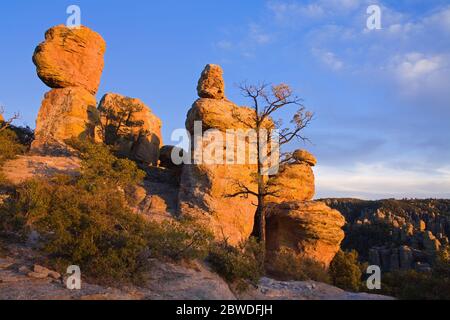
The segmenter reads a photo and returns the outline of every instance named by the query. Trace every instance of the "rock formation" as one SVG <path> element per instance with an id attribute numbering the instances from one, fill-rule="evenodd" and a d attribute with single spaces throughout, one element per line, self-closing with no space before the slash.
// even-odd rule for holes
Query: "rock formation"
<path id="1" fill-rule="evenodd" d="M 252 197 L 244 198 L 236 197 L 232 198 L 227 196 L 236 192 L 236 183 L 239 182 L 253 188 L 255 184 L 251 175 L 256 169 L 256 164 L 216 164 L 194 163 L 184 165 L 180 183 L 179 204 L 179 211 L 181 215 L 193 216 L 205 220 L 214 232 L 218 239 L 227 239 L 231 244 L 236 244 L 250 236 L 253 227 L 255 208 L 252 204 L 256 199 Z M 222 71 L 220 67 L 208 64 L 202 74 L 198 86 L 199 99 L 194 103 L 187 116 L 186 127 L 190 134 L 194 135 L 194 125 L 196 121 L 201 121 L 201 128 L 204 132 L 210 129 L 215 129 L 223 135 L 227 129 L 246 129 L 245 125 L 236 118 L 249 119 L 252 113 L 252 109 L 240 107 L 224 98 Z M 204 151 L 211 142 L 204 138 L 200 149 Z M 232 154 L 236 157 L 236 151 Z"/>
<path id="2" fill-rule="evenodd" d="M 278 191 L 277 197 L 268 197 L 267 243 L 269 255 L 285 246 L 292 248 L 301 256 L 320 261 L 327 267 L 339 249 L 344 234 L 341 228 L 346 221 L 338 211 L 331 209 L 322 203 L 310 202 L 315 194 L 314 175 L 311 167 L 317 162 L 313 155 L 304 150 L 296 150 L 288 164 L 283 165 L 277 175 L 271 178 L 273 184 Z M 215 164 L 195 163 L 184 166 L 180 184 L 179 203 L 179 210 L 182 215 L 194 216 L 206 220 L 218 239 L 226 239 L 233 245 L 249 237 L 253 229 L 256 198 L 252 196 L 231 198 L 226 196 L 236 193 L 236 183 L 254 190 L 258 189 L 254 178 L 256 171 L 256 164 L 245 160 L 245 164 Z M 195 124 L 201 121 L 201 127 L 203 131 L 214 129 L 223 134 L 229 129 L 248 129 L 248 124 L 252 122 L 254 109 L 239 107 L 225 98 L 221 67 L 209 64 L 202 73 L 198 86 L 198 92 L 200 99 L 195 102 L 187 115 L 186 127 L 192 136 L 195 130 Z M 201 149 L 205 150 L 211 145 L 211 140 L 204 138 L 201 142 Z M 251 139 L 247 139 L 245 156 L 248 161 L 248 152 L 253 146 Z M 265 128 L 273 128 L 273 122 L 268 119 Z M 222 156 L 227 160 L 232 156 L 236 158 L 236 146 L 231 156 Z"/>
<path id="3" fill-rule="evenodd" d="M 36 138 L 32 145 L 32 151 L 43 153 L 65 152 L 69 151 L 64 143 L 66 139 L 77 137 L 92 136 L 94 132 L 91 119 L 91 112 L 95 110 L 96 100 L 94 96 L 97 92 L 104 63 L 103 58 L 106 46 L 105 42 L 100 35 L 85 27 L 77 28 L 69 28 L 61 25 L 52 28 L 46 32 L 45 41 L 36 48 L 33 59 L 37 69 L 37 73 L 43 82 L 53 89 L 45 95 L 37 120 L 35 133 Z"/>
<path id="4" fill-rule="evenodd" d="M 161 120 L 153 114 L 150 108 L 139 99 L 127 97 L 118 94 L 108 93 L 102 99 L 99 104 L 100 118 L 106 141 L 117 146 L 119 154 L 125 157 L 135 160 L 144 164 L 158 166 L 159 150 L 162 143 L 161 128 Z"/>
<path id="5" fill-rule="evenodd" d="M 184 151 L 183 149 L 178 147 L 168 145 L 166 146 L 161 147 L 160 151 L 159 162 L 159 166 L 169 169 L 178 168 L 182 165 L 180 164 L 176 164 L 174 163 L 172 158 L 172 154 L 177 154 L 180 156 L 178 157 L 183 157 Z"/>
<path id="6" fill-rule="evenodd" d="M 340 244 L 344 237 L 344 233 L 342 229 L 345 223 L 344 217 L 337 211 L 330 208 L 323 203 L 319 202 L 310 202 L 295 201 L 278 204 L 270 204 L 267 209 L 268 213 L 267 220 L 267 248 L 269 256 L 283 247 L 287 247 L 296 251 L 300 256 L 320 262 L 327 268 L 340 247 Z"/>
<path id="7" fill-rule="evenodd" d="M 313 167 L 317 164 L 317 160 L 312 154 L 305 150 L 295 150 L 292 156 L 296 163 L 305 163 Z"/>
<path id="8" fill-rule="evenodd" d="M 202 73 L 198 83 L 197 91 L 200 98 L 208 98 L 213 99 L 220 100 L 225 98 L 225 86 L 223 78 L 223 71 L 221 67 L 217 65 L 211 64 L 207 65 Z"/>
<path id="9" fill-rule="evenodd" d="M 33 56 L 33 61 L 36 66 L 38 75 L 43 82 L 51 88 L 81 87 L 87 90 L 93 95 L 97 93 L 104 64 L 103 58 L 106 48 L 106 44 L 102 37 L 97 33 L 84 26 L 77 28 L 69 28 L 63 25 L 59 25 L 48 30 L 45 35 L 45 41 L 37 47 Z"/>
<path id="10" fill-rule="evenodd" d="M 39 112 L 36 123 L 35 138 L 32 145 L 34 151 L 38 150 L 47 153 L 52 153 L 65 149 L 65 140 L 74 137 L 88 137 L 93 135 L 94 131 L 94 127 L 90 123 L 90 114 L 96 107 L 96 101 L 94 96 L 89 93 L 86 89 L 70 87 L 61 89 L 54 89 L 46 93 Z"/>
<path id="11" fill-rule="evenodd" d="M 373 265 L 379 265 L 384 272 L 401 269 L 429 270 L 434 261 L 435 256 L 440 247 L 449 243 L 450 231 L 450 219 L 448 215 L 450 207 L 450 200 L 440 200 L 430 199 L 422 200 L 412 199 L 396 200 L 390 199 L 386 200 L 370 201 L 351 199 L 326 199 L 326 203 L 333 208 L 339 210 L 346 217 L 347 223 L 344 229 L 346 234 L 345 249 L 349 250 L 356 249 L 361 259 Z"/>
<path id="12" fill-rule="evenodd" d="M 315 194 L 315 179 L 313 171 L 311 167 L 315 165 L 316 161 L 313 155 L 304 150 L 298 150 L 293 153 L 294 162 L 283 165 L 277 175 L 271 179 L 277 191 L 277 197 L 269 197 L 268 201 L 276 203 L 295 201 L 307 201 L 312 200 Z"/>

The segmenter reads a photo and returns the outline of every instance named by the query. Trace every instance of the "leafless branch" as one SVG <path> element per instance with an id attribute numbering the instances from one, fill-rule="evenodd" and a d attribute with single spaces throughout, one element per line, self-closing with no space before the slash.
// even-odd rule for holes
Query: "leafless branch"
<path id="1" fill-rule="evenodd" d="M 20 118 L 20 114 L 18 113 L 14 113 L 14 114 L 12 117 L 5 121 L 1 123 L 0 124 L 0 132 L 4 130 L 10 126 L 16 120 Z M 0 115 L 3 115 L 4 113 L 4 107 L 2 106 L 0 106 Z"/>

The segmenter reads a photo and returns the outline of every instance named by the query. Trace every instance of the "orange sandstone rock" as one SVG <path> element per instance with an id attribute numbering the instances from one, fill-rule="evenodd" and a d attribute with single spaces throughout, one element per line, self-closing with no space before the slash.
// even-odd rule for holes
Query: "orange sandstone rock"
<path id="1" fill-rule="evenodd" d="M 63 89 L 54 89 L 46 94 L 41 106 L 36 123 L 35 138 L 32 144 L 32 151 L 43 153 L 51 153 L 68 150 L 65 144 L 65 140 L 76 137 L 92 137 L 94 132 L 91 123 L 92 114 L 96 109 L 96 99 L 90 92 L 82 88 L 65 88 Z"/>
<path id="2" fill-rule="evenodd" d="M 267 200 L 269 202 L 279 203 L 294 201 L 307 201 L 312 200 L 315 194 L 315 179 L 312 167 L 305 163 L 295 163 L 291 164 L 288 164 L 281 167 L 279 173 L 271 179 L 271 181 L 277 193 L 277 197 L 269 196 Z"/>
<path id="3" fill-rule="evenodd" d="M 225 98 L 225 86 L 223 78 L 223 71 L 221 67 L 217 65 L 212 64 L 208 64 L 203 71 L 199 80 L 197 89 L 199 97 L 204 98 L 216 99 L 220 100 Z"/>
<path id="4" fill-rule="evenodd" d="M 302 202 L 295 201 L 278 204 L 270 204 L 267 209 L 267 247 L 269 259 L 277 251 L 284 247 L 290 248 L 303 257 L 312 259 L 321 263 L 327 268 L 340 248 L 340 244 L 344 238 L 344 233 L 342 229 L 345 223 L 345 218 L 337 211 L 330 208 L 321 202 Z"/>
<path id="5" fill-rule="evenodd" d="M 99 86 L 102 72 L 104 65 L 104 55 L 106 48 L 106 44 L 102 37 L 97 33 L 86 27 L 74 28 L 69 28 L 63 25 L 58 25 L 48 30 L 45 35 L 45 41 L 40 44 L 35 50 L 33 57 L 33 61 L 36 66 L 39 78 L 47 85 L 52 88 L 80 87 L 84 88 L 92 94 L 96 94 Z"/>
<path id="6" fill-rule="evenodd" d="M 118 124 L 116 119 L 108 117 L 108 112 L 103 112 L 106 110 L 114 111 L 116 115 L 130 108 L 137 111 L 131 113 L 131 117 L 123 120 L 128 120 L 128 123 L 123 124 L 127 136 L 118 136 L 117 145 L 120 153 L 127 157 L 131 158 L 146 164 L 150 164 L 155 166 L 158 164 L 160 147 L 163 142 L 161 132 L 161 128 L 162 124 L 160 119 L 152 113 L 152 110 L 139 99 L 128 97 L 113 93 L 108 93 L 102 99 L 99 105 L 99 111 L 103 110 L 101 120 L 104 126 L 109 127 L 116 128 Z M 132 123 L 136 125 L 127 126 Z M 106 130 L 108 134 L 108 128 Z"/>

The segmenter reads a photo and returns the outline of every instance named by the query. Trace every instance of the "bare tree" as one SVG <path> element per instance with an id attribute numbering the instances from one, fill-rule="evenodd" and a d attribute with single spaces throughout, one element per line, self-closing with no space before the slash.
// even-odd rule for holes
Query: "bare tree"
<path id="1" fill-rule="evenodd" d="M 14 113 L 14 115 L 10 118 L 8 120 L 0 121 L 0 132 L 4 130 L 10 126 L 14 121 L 20 118 L 20 114 L 18 113 Z M 2 106 L 0 106 L 0 115 L 3 115 L 4 113 L 4 107 Z"/>
<path id="2" fill-rule="evenodd" d="M 310 141 L 303 134 L 303 130 L 308 126 L 313 119 L 314 114 L 306 110 L 302 103 L 301 99 L 294 95 L 290 87 L 285 84 L 271 86 L 267 84 L 255 85 L 242 84 L 240 89 L 244 97 L 249 98 L 252 104 L 251 107 L 254 111 L 252 119 L 244 119 L 237 113 L 233 116 L 246 127 L 256 131 L 257 139 L 257 170 L 254 174 L 257 186 L 257 190 L 253 190 L 248 186 L 239 181 L 236 181 L 236 192 L 232 194 L 227 195 L 227 197 L 247 197 L 251 194 L 257 198 L 256 210 L 252 235 L 265 245 L 266 237 L 266 222 L 265 203 L 266 197 L 271 196 L 278 197 L 278 191 L 269 178 L 268 173 L 264 168 L 264 163 L 271 155 L 269 150 L 267 154 L 263 154 L 261 149 L 262 143 L 270 143 L 273 138 L 274 131 L 268 131 L 268 135 L 262 135 L 262 130 L 266 129 L 268 123 L 273 123 L 273 127 L 278 130 L 278 140 L 280 148 L 285 145 L 295 140 Z M 282 120 L 273 122 L 273 117 L 276 112 L 287 107 L 295 107 L 296 110 L 289 125 L 284 126 Z M 292 154 L 288 152 L 282 154 L 278 160 L 280 164 L 288 162 L 292 159 Z"/>

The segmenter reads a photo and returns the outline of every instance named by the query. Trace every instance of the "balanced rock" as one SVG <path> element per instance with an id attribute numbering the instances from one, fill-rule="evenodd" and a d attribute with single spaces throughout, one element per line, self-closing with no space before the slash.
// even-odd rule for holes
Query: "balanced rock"
<path id="1" fill-rule="evenodd" d="M 223 77 L 223 71 L 221 67 L 217 65 L 212 64 L 208 64 L 205 68 L 198 83 L 197 91 L 200 98 L 207 98 L 220 100 L 225 98 L 225 87 Z"/>
<path id="2" fill-rule="evenodd" d="M 231 196 L 239 190 L 238 183 L 256 191 L 256 186 L 253 176 L 257 169 L 257 164 L 250 162 L 247 156 L 253 144 L 250 140 L 244 142 L 245 150 L 237 148 L 237 142 L 231 153 L 234 159 L 230 159 L 225 151 L 212 164 L 206 161 L 204 151 L 211 147 L 214 141 L 204 138 L 195 152 L 190 153 L 191 163 L 184 165 L 181 177 L 178 210 L 181 215 L 196 217 L 205 221 L 211 228 L 218 240 L 226 239 L 232 244 L 237 244 L 250 236 L 253 228 L 256 198 L 251 195 L 247 197 L 241 196 Z M 224 140 L 231 137 L 236 141 L 236 135 L 226 135 L 226 130 L 240 129 L 244 131 L 249 128 L 243 123 L 252 119 L 252 109 L 240 107 L 224 98 L 222 72 L 219 66 L 208 65 L 202 74 L 199 83 L 199 98 L 192 106 L 187 115 L 186 128 L 190 134 L 194 135 L 196 121 L 200 126 L 201 134 L 213 128 Z M 236 160 L 238 152 L 242 152 L 246 159 L 239 164 Z M 200 150 L 202 154 L 201 161 L 194 161 L 195 155 Z M 219 149 L 223 150 L 224 146 L 219 144 Z"/>
<path id="3" fill-rule="evenodd" d="M 327 268 L 340 248 L 340 244 L 344 238 L 344 233 L 342 229 L 345 223 L 345 218 L 337 211 L 330 208 L 321 202 L 302 202 L 294 201 L 277 204 L 269 204 L 267 210 L 268 215 L 266 227 L 267 239 L 267 249 L 269 257 L 282 248 L 287 247 L 296 251 L 300 256 L 314 260 L 321 263 Z"/>
<path id="4" fill-rule="evenodd" d="M 32 144 L 32 151 L 43 153 L 57 153 L 67 151 L 68 149 L 65 143 L 67 139 L 79 137 L 93 137 L 94 129 L 91 123 L 92 114 L 96 109 L 96 98 L 84 88 L 73 88 L 54 89 L 46 94 L 41 106 L 36 122 L 35 139 Z"/>
<path id="5" fill-rule="evenodd" d="M 80 87 L 84 88 L 92 94 L 96 94 L 99 86 L 104 63 L 104 55 L 106 48 L 106 44 L 102 37 L 97 33 L 84 26 L 77 28 L 70 28 L 63 25 L 59 25 L 48 30 L 45 35 L 45 41 L 36 48 L 33 57 L 33 61 L 36 66 L 39 78 L 47 85 L 52 88 Z"/>
<path id="6" fill-rule="evenodd" d="M 315 194 L 315 179 L 313 171 L 310 165 L 309 165 L 304 162 L 294 163 L 287 164 L 281 167 L 279 173 L 271 179 L 271 181 L 277 194 L 276 196 L 269 196 L 267 201 L 277 203 L 295 201 L 307 201 L 312 200 Z"/>
<path id="7" fill-rule="evenodd" d="M 140 162 L 156 166 L 158 163 L 160 146 L 162 142 L 161 128 L 162 124 L 160 119 L 152 113 L 152 110 L 139 99 L 128 97 L 113 93 L 108 93 L 102 99 L 98 108 L 101 116 L 100 120 L 105 130 L 105 140 L 116 144 L 121 155 Z"/>
<path id="8" fill-rule="evenodd" d="M 293 159 L 297 162 L 302 163 L 302 162 L 307 164 L 311 166 L 315 166 L 317 164 L 317 160 L 312 154 L 305 150 L 295 150 L 293 154 Z"/>

